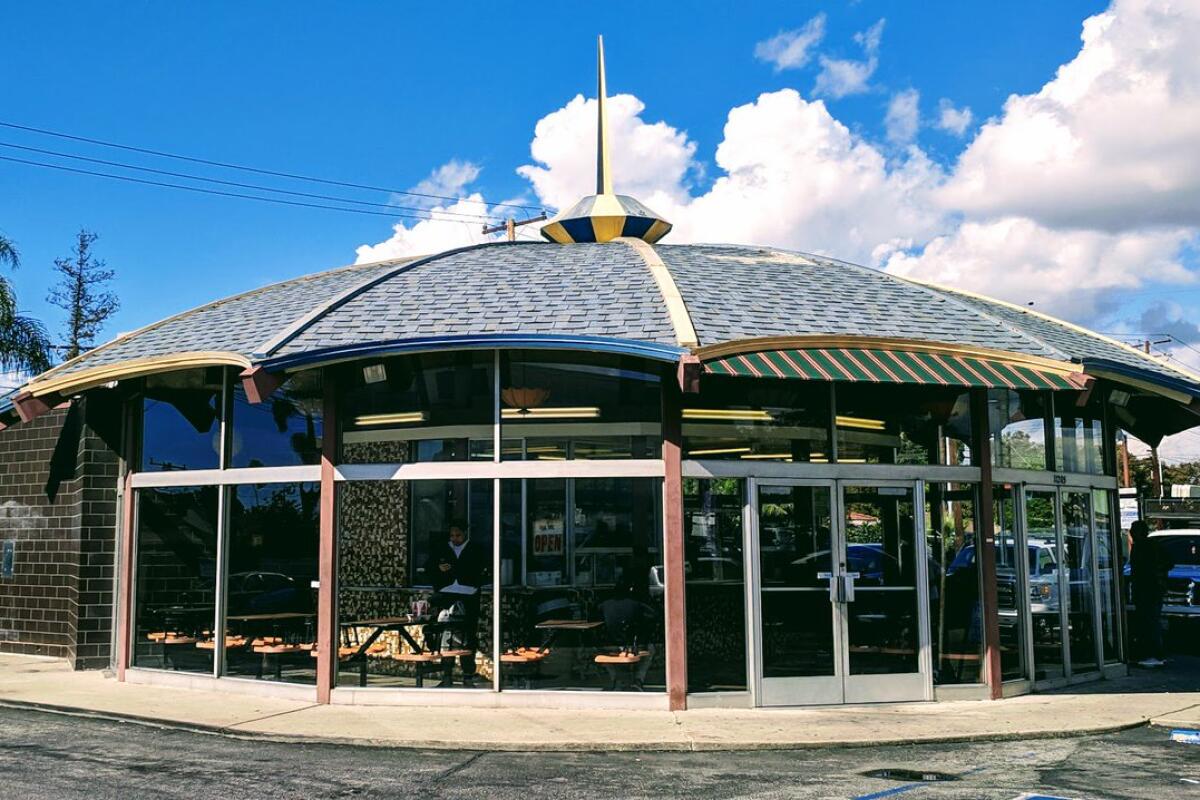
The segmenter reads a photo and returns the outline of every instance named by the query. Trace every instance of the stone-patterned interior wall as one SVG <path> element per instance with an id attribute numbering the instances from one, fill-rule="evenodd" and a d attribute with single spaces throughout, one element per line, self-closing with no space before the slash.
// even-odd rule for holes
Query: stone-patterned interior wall
<path id="1" fill-rule="evenodd" d="M 49 473 L 49 462 L 67 413 L 65 405 L 34 420 L 0 430 L 0 540 L 13 542 L 13 576 L 0 578 L 0 652 L 53 656 L 68 659 L 76 669 L 102 668 L 109 665 L 116 542 L 118 458 L 86 425 L 80 439 L 76 477 L 62 484 L 53 503 L 44 492 Z"/>

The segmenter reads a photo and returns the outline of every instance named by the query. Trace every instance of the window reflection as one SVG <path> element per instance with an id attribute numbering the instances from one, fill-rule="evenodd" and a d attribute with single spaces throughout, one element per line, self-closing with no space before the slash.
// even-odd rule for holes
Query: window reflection
<path id="1" fill-rule="evenodd" d="M 369 481 L 341 483 L 338 487 L 338 545 L 339 685 L 364 686 L 490 688 L 494 666 L 491 660 L 493 487 L 492 480 L 433 480 L 425 481 Z"/>
<path id="2" fill-rule="evenodd" d="M 501 457 L 505 460 L 638 459 L 658 458 L 661 451 L 661 366 L 633 358 L 584 353 L 561 354 L 535 351 L 501 352 L 501 428 L 505 443 Z"/>
<path id="3" fill-rule="evenodd" d="M 230 467 L 266 467 L 314 464 L 319 463 L 322 431 L 323 396 L 319 369 L 296 373 L 262 403 L 254 404 L 248 402 L 240 379 L 233 382 L 232 432 L 230 446 Z"/>
<path id="4" fill-rule="evenodd" d="M 225 372 L 221 367 L 151 375 L 145 379 L 142 408 L 141 471 L 168 471 L 218 468 L 221 448 L 219 419 Z"/>
<path id="5" fill-rule="evenodd" d="M 839 463 L 926 464 L 966 465 L 970 463 L 970 443 L 971 431 L 969 392 L 960 388 L 895 385 L 883 390 L 872 384 L 838 383 L 835 392 L 837 443 L 837 459 Z"/>
<path id="6" fill-rule="evenodd" d="M 988 393 L 989 427 L 992 444 L 993 465 L 1000 467 L 1039 470 L 1047 470 L 1047 443 L 1046 424 L 1047 406 L 1045 394 L 1034 392 L 1019 392 L 1001 389 L 990 389 Z"/>
<path id="7" fill-rule="evenodd" d="M 1049 491 L 1027 491 L 1025 509 L 1029 563 L 1029 594 L 1032 614 L 1035 679 L 1041 680 L 1061 677 L 1064 673 L 1063 631 L 1060 613 L 1061 599 L 1059 572 L 1063 560 L 1057 537 L 1057 493 Z"/>
<path id="8" fill-rule="evenodd" d="M 929 484 L 926 488 L 926 525 L 927 551 L 930 558 L 929 593 L 935 684 L 982 683 L 983 630 L 976 528 L 976 487 L 966 484 Z"/>
<path id="9" fill-rule="evenodd" d="M 1025 650 L 1024 602 L 1022 596 L 1025 584 L 1020 560 L 1023 556 L 1028 562 L 1031 575 L 1037 568 L 1039 549 L 1035 546 L 1025 548 L 1024 555 L 1018 543 L 1016 513 L 1016 491 L 1009 485 L 993 487 L 994 497 L 994 524 L 996 567 L 997 600 L 999 623 L 1001 672 L 1004 680 L 1019 680 L 1027 677 Z"/>
<path id="10" fill-rule="evenodd" d="M 688 691 L 693 693 L 715 691 L 743 691 L 747 690 L 744 568 L 743 563 L 743 530 L 744 480 L 726 478 L 710 480 L 684 479 L 683 484 L 683 501 L 688 669 Z"/>
<path id="11" fill-rule="evenodd" d="M 700 395 L 686 397 L 683 416 L 684 458 L 705 459 L 827 463 L 830 459 L 830 392 L 828 384 L 783 380 L 746 379 L 704 376 Z"/>
<path id="12" fill-rule="evenodd" d="M 1101 619 L 1101 639 L 1105 663 L 1119 661 L 1118 616 L 1120 607 L 1117 580 L 1122 568 L 1122 560 L 1113 547 L 1113 526 L 1111 494 L 1105 490 L 1093 490 L 1092 497 L 1094 507 L 1095 525 L 1094 535 L 1099 583 L 1099 602 Z"/>
<path id="13" fill-rule="evenodd" d="M 342 395 L 341 413 L 343 421 L 341 460 L 345 463 L 402 463 L 422 461 L 492 460 L 494 426 L 494 354 L 490 351 L 462 351 L 394 357 L 370 364 L 357 363 L 338 369 L 335 378 Z"/>
<path id="14" fill-rule="evenodd" d="M 211 674 L 213 670 L 213 651 L 197 645 L 211 638 L 215 622 L 215 605 L 218 487 L 202 487 L 137 489 L 137 518 L 135 584 L 135 617 L 132 662 L 134 666 L 158 668 Z"/>
<path id="15" fill-rule="evenodd" d="M 1105 473 L 1105 460 L 1101 402 L 1098 396 L 1083 408 L 1076 406 L 1077 393 L 1060 393 L 1055 396 L 1055 458 L 1057 471 L 1094 474 Z"/>
<path id="16" fill-rule="evenodd" d="M 655 479 L 617 478 L 585 479 L 502 480 L 501 611 L 502 685 L 510 689 L 665 690 L 664 668 L 661 539 L 661 480 Z"/>
<path id="17" fill-rule="evenodd" d="M 316 674 L 313 653 L 315 639 L 318 542 L 319 483 L 244 485 L 231 488 L 227 551 L 225 667 L 222 674 L 314 684 Z"/>

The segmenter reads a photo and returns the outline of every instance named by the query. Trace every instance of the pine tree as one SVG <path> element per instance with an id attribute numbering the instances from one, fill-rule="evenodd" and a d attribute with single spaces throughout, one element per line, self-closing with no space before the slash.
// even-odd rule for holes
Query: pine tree
<path id="1" fill-rule="evenodd" d="M 92 246 L 98 238 L 97 234 L 81 229 L 70 257 L 55 260 L 55 268 L 62 276 L 59 283 L 48 295 L 49 302 L 67 311 L 68 315 L 65 330 L 64 358 L 70 359 L 91 348 L 100 329 L 106 320 L 119 309 L 119 299 L 104 288 L 114 275 L 114 271 L 106 268 L 105 262 L 92 256 Z"/>

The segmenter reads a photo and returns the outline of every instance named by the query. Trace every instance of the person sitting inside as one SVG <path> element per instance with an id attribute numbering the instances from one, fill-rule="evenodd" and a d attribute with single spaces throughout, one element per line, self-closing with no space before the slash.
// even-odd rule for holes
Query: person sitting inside
<path id="1" fill-rule="evenodd" d="M 472 543 L 467 537 L 467 522 L 458 518 L 450 523 L 446 540 L 434 546 L 425 568 L 435 591 L 429 603 L 442 624 L 426 625 L 426 642 L 433 636 L 457 641 L 453 648 L 469 652 L 459 657 L 464 686 L 473 688 L 476 671 L 475 654 L 478 647 L 478 621 L 480 605 L 480 589 L 486 578 L 490 557 L 482 546 Z M 443 659 L 443 677 L 438 686 L 448 687 L 453 685 L 453 656 Z"/>

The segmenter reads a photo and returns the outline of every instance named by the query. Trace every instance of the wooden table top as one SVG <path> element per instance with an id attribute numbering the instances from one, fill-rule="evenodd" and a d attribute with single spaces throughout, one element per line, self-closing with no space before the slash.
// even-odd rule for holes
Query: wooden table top
<path id="1" fill-rule="evenodd" d="M 344 627 L 382 627 L 392 625 L 407 625 L 429 623 L 434 621 L 433 616 L 416 617 L 410 615 L 406 616 L 370 618 L 366 619 L 347 621 L 339 623 Z"/>
<path id="2" fill-rule="evenodd" d="M 600 627 L 605 624 L 601 621 L 573 620 L 556 620 L 552 619 L 536 624 L 534 628 L 541 629 L 561 629 L 588 630 Z"/>
<path id="3" fill-rule="evenodd" d="M 268 621 L 292 619 L 315 618 L 315 614 L 304 612 L 279 612 L 277 613 L 238 615 L 231 615 L 226 618 L 229 620 L 244 621 Z"/>

